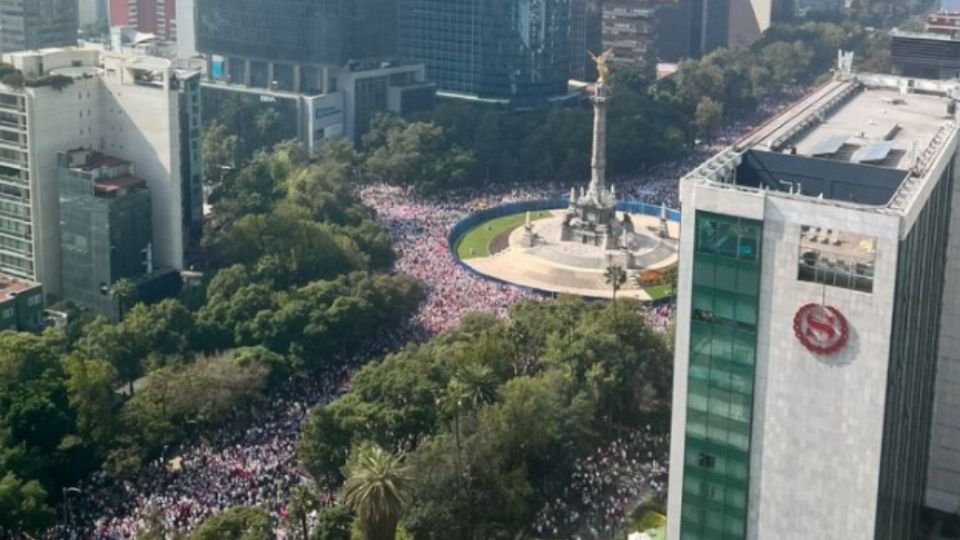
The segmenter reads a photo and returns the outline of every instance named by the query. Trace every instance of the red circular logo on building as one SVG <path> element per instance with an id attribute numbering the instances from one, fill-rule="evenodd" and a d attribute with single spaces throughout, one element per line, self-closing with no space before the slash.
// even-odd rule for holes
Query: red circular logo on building
<path id="1" fill-rule="evenodd" d="M 837 353 L 845 346 L 848 338 L 848 323 L 844 316 L 834 307 L 815 303 L 811 303 L 800 308 L 794 317 L 794 331 L 797 338 L 807 349 L 816 354 L 825 355 Z"/>

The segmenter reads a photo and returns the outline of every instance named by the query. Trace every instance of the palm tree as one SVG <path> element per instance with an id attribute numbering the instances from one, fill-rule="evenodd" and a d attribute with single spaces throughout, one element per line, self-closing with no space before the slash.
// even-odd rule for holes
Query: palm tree
<path id="1" fill-rule="evenodd" d="M 450 396 L 457 399 L 460 404 L 465 404 L 471 409 L 475 409 L 482 405 L 493 402 L 496 397 L 498 382 L 496 376 L 489 366 L 477 364 L 467 364 L 459 370 L 452 381 L 449 391 L 454 395 Z"/>
<path id="2" fill-rule="evenodd" d="M 612 297 L 614 313 L 614 318 L 615 326 L 618 326 L 617 307 L 616 299 L 618 291 L 625 283 L 627 279 L 627 273 L 620 265 L 612 265 L 607 267 L 604 273 L 604 278 L 607 285 L 611 286 L 612 290 Z"/>
<path id="3" fill-rule="evenodd" d="M 291 521 L 297 521 L 301 531 L 303 540 L 308 540 L 309 536 L 309 530 L 307 518 L 309 513 L 320 508 L 319 501 L 313 491 L 307 486 L 301 485 L 296 487 L 291 491 L 288 507 Z"/>
<path id="4" fill-rule="evenodd" d="M 136 300 L 137 294 L 137 288 L 134 282 L 127 278 L 120 278 L 110 287 L 109 292 L 112 298 L 117 302 L 118 308 L 118 316 L 121 321 L 127 309 L 129 309 Z"/>
<path id="5" fill-rule="evenodd" d="M 664 282 L 670 286 L 670 294 L 673 295 L 677 293 L 678 285 L 678 267 L 675 265 L 666 269 L 664 273 Z"/>
<path id="6" fill-rule="evenodd" d="M 403 462 L 402 458 L 391 453 L 372 443 L 367 443 L 356 449 L 347 464 L 345 472 L 347 477 L 340 494 L 342 503 L 354 511 L 359 518 L 363 533 L 364 540 L 394 540 L 398 522 L 411 502 L 412 482 L 410 470 Z"/>

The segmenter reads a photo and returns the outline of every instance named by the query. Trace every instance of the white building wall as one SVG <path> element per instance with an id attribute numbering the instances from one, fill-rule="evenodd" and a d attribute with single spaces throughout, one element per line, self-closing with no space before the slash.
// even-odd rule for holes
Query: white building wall
<path id="1" fill-rule="evenodd" d="M 889 337 L 892 319 L 900 223 L 900 217 L 855 211 L 759 193 L 748 193 L 684 181 L 680 187 L 683 204 L 682 230 L 694 231 L 695 209 L 764 221 L 751 453 L 747 539 L 758 540 L 777 538 L 842 538 L 846 540 L 873 539 L 882 441 Z M 797 279 L 801 224 L 877 237 L 876 275 L 872 294 L 802 282 Z M 694 234 L 681 236 L 674 376 L 670 484 L 668 499 L 668 539 L 680 540 L 692 287 Z M 800 306 L 822 300 L 840 310 L 848 320 L 851 334 L 847 347 L 836 355 L 821 358 L 805 349 L 794 336 L 793 319 Z"/>
<path id="2" fill-rule="evenodd" d="M 100 83 L 96 78 L 80 79 L 60 90 L 49 87 L 39 87 L 28 90 L 28 121 L 30 138 L 31 184 L 34 224 L 35 257 L 38 280 L 42 283 L 47 294 L 60 295 L 60 247 L 57 175 L 57 154 L 62 151 L 83 146 L 96 147 L 100 139 L 99 103 Z"/>
<path id="3" fill-rule="evenodd" d="M 748 527 L 748 539 L 787 538 L 840 538 L 851 540 L 874 538 L 884 420 L 890 330 L 892 322 L 900 221 L 898 217 L 849 210 L 770 196 L 765 213 L 751 458 Z M 874 287 L 871 294 L 797 280 L 801 224 L 877 237 Z M 847 318 L 850 332 L 847 347 L 833 356 L 818 356 L 808 351 L 794 336 L 793 319 L 798 309 L 808 303 L 822 301 L 837 308 Z"/>
<path id="4" fill-rule="evenodd" d="M 60 295 L 60 245 L 57 176 L 57 153 L 80 147 L 92 148 L 134 163 L 137 175 L 145 179 L 151 192 L 154 239 L 153 256 L 156 265 L 182 269 L 184 265 L 183 199 L 180 164 L 180 129 L 178 93 L 170 89 L 168 80 L 160 87 L 134 84 L 131 74 L 123 69 L 124 59 L 115 57 L 108 60 L 109 65 L 102 75 L 77 79 L 60 90 L 47 86 L 23 89 L 28 98 L 28 122 L 34 249 L 37 280 L 43 284 L 47 294 Z M 57 66 L 69 60 L 71 50 L 44 53 L 44 62 Z M 96 53 L 73 51 L 87 65 L 96 63 Z M 27 65 L 37 59 L 25 58 Z M 153 58 L 151 62 L 167 62 Z M 128 56 L 127 61 L 137 61 Z"/>
<path id="5" fill-rule="evenodd" d="M 112 72 L 108 71 L 102 78 L 105 88 L 101 103 L 102 113 L 109 128 L 104 131 L 104 152 L 134 162 L 138 176 L 146 180 L 152 199 L 153 254 L 155 265 L 182 269 L 184 254 L 182 192 L 180 162 L 179 125 L 177 93 L 164 88 L 136 85 L 124 70 L 118 69 Z"/>
<path id="6" fill-rule="evenodd" d="M 197 55 L 196 44 L 196 37 L 194 13 L 194 8 L 195 0 L 175 0 L 176 12 L 177 48 L 177 56 L 180 58 L 189 58 Z"/>

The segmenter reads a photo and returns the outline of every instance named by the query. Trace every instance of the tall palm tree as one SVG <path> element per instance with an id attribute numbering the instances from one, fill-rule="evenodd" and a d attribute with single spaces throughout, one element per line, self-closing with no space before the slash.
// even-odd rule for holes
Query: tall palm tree
<path id="1" fill-rule="evenodd" d="M 288 505 L 288 511 L 291 521 L 298 522 L 295 524 L 300 527 L 303 540 L 309 540 L 308 514 L 312 511 L 319 510 L 320 506 L 319 501 L 312 489 L 304 485 L 299 485 L 294 488 L 291 493 Z"/>
<path id="2" fill-rule="evenodd" d="M 402 458 L 391 453 L 372 443 L 367 443 L 356 449 L 346 468 L 346 479 L 340 495 L 342 503 L 353 510 L 360 519 L 364 540 L 394 540 L 398 522 L 411 502 L 412 482 L 410 469 L 404 464 Z"/>
<path id="3" fill-rule="evenodd" d="M 604 277 L 606 284 L 612 288 L 612 297 L 614 313 L 614 318 L 615 326 L 618 326 L 617 302 L 616 301 L 618 292 L 625 283 L 627 279 L 627 274 L 623 267 L 616 265 L 612 265 L 607 267 L 604 273 Z"/>
<path id="4" fill-rule="evenodd" d="M 450 396 L 471 409 L 475 409 L 483 405 L 495 401 L 498 384 L 497 377 L 489 366 L 477 364 L 467 364 L 459 370 L 452 381 L 450 391 L 456 396 Z"/>
<path id="5" fill-rule="evenodd" d="M 109 292 L 113 300 L 117 301 L 118 309 L 118 316 L 121 321 L 127 310 L 131 307 L 136 300 L 137 294 L 137 288 L 134 282 L 127 278 L 120 278 L 110 287 Z"/>

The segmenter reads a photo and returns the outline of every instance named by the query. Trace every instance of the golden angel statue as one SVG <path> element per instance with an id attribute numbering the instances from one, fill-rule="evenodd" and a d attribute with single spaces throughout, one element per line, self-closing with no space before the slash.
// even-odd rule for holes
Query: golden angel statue
<path id="1" fill-rule="evenodd" d="M 599 55 L 594 55 L 591 51 L 590 54 L 595 63 L 598 74 L 597 84 L 605 84 L 609 78 L 610 68 L 608 62 L 613 53 L 613 49 L 608 49 Z"/>

